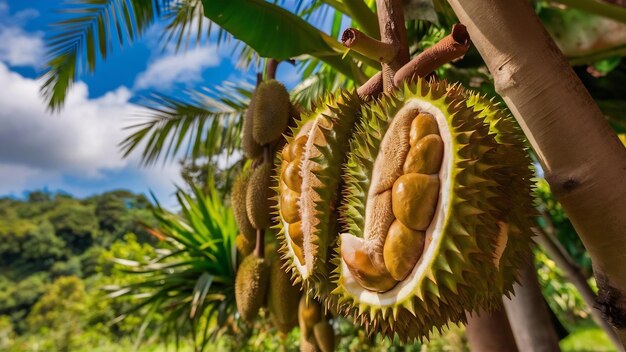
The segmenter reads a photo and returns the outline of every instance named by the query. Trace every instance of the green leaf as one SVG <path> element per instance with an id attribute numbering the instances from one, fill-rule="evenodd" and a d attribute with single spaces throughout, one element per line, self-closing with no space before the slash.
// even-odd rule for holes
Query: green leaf
<path id="1" fill-rule="evenodd" d="M 263 0 L 203 0 L 205 15 L 212 21 L 230 33 L 236 38 L 249 45 L 263 57 L 274 58 L 278 60 L 285 60 L 302 54 L 319 55 L 335 55 L 336 51 L 330 46 L 324 34 L 316 28 L 294 14 L 279 6 Z"/>

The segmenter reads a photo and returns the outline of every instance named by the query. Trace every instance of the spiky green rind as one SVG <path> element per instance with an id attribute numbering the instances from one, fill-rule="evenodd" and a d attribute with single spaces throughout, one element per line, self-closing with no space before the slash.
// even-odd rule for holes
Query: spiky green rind
<path id="1" fill-rule="evenodd" d="M 269 267 L 266 260 L 258 257 L 254 254 L 250 254 L 243 260 L 238 269 L 235 282 L 235 295 L 238 312 L 245 321 L 251 322 L 257 317 L 259 309 L 265 301 L 269 275 Z"/>
<path id="2" fill-rule="evenodd" d="M 231 204 L 235 219 L 239 228 L 240 233 L 245 237 L 248 243 L 252 243 L 254 247 L 256 236 L 256 231 L 250 222 L 247 214 L 246 205 L 246 195 L 250 174 L 248 170 L 243 170 L 237 177 L 233 185 L 230 196 Z"/>
<path id="3" fill-rule="evenodd" d="M 315 203 L 315 215 L 317 224 L 309 236 L 319 251 L 313 256 L 314 260 L 308 276 L 304 277 L 295 265 L 293 254 L 289 249 L 287 229 L 277 208 L 276 213 L 280 231 L 281 247 L 281 252 L 291 271 L 294 282 L 302 282 L 303 288 L 315 297 L 324 299 L 332 289 L 328 280 L 331 270 L 329 261 L 337 235 L 337 216 L 336 210 L 337 195 L 340 194 L 341 166 L 345 160 L 348 149 L 348 143 L 353 127 L 360 117 L 360 106 L 361 102 L 355 92 L 342 91 L 332 96 L 328 96 L 312 113 L 303 115 L 291 132 L 291 137 L 287 137 L 289 144 L 299 133 L 305 124 L 317 120 L 316 127 L 323 135 L 326 142 L 326 146 L 315 146 L 319 152 L 320 156 L 312 160 L 317 166 L 312 174 L 302 177 L 314 177 L 320 181 L 320 186 L 312 190 L 320 198 Z M 278 197 L 281 191 L 277 189 Z"/>
<path id="4" fill-rule="evenodd" d="M 256 89 L 251 96 L 250 102 L 246 111 L 243 116 L 242 133 L 242 147 L 245 156 L 249 159 L 254 159 L 261 155 L 263 149 L 262 145 L 257 143 L 253 136 L 253 126 L 254 112 L 256 96 Z"/>
<path id="5" fill-rule="evenodd" d="M 379 332 L 388 337 L 398 336 L 403 342 L 426 338 L 434 328 L 440 329 L 450 322 L 464 322 L 465 311 L 492 306 L 493 298 L 502 294 L 505 287 L 509 287 L 516 275 L 500 269 L 494 263 L 494 248 L 500 229 L 498 224 L 504 220 L 498 207 L 511 191 L 495 180 L 492 174 L 496 172 L 509 173 L 501 170 L 501 166 L 512 161 L 502 159 L 504 154 L 490 125 L 481 114 L 484 109 L 469 109 L 463 94 L 453 94 L 445 83 L 421 81 L 414 85 L 403 87 L 393 94 L 363 110 L 363 120 L 350 144 L 350 155 L 344 171 L 345 192 L 339 213 L 346 232 L 362 237 L 369 189 L 372 177 L 373 166 L 383 138 L 393 118 L 408 101 L 415 99 L 428 102 L 443 112 L 451 135 L 450 146 L 453 161 L 448 189 L 444 191 L 448 198 L 441 241 L 428 244 L 433 255 L 423 256 L 418 265 L 424 269 L 416 284 L 410 288 L 410 294 L 399 297 L 392 304 L 381 306 L 364 302 L 360 296 L 350 293 L 344 286 L 339 243 L 335 247 L 332 280 L 337 286 L 332 293 L 338 303 L 337 310 L 365 327 L 369 333 Z M 493 287 L 494 279 L 503 284 Z M 529 168 L 525 158 L 523 167 Z"/>
<path id="6" fill-rule="evenodd" d="M 268 307 L 271 319 L 278 330 L 283 333 L 288 333 L 293 328 L 298 325 L 298 308 L 300 300 L 300 293 L 299 288 L 293 285 L 287 272 L 282 269 L 282 261 L 276 256 L 271 260 L 270 273 L 270 279 L 268 291 Z"/>
<path id="7" fill-rule="evenodd" d="M 508 162 L 493 170 L 492 176 L 498 183 L 503 193 L 508 196 L 500 200 L 499 208 L 500 212 L 499 217 L 509 225 L 508 244 L 500 260 L 500 269 L 501 274 L 497 283 L 505 295 L 512 293 L 512 286 L 516 280 L 509 280 L 517 277 L 517 270 L 531 251 L 531 243 L 529 239 L 532 235 L 531 227 L 537 214 L 534 210 L 534 171 L 523 132 L 512 116 L 503 108 L 498 106 L 493 100 L 467 90 L 460 90 L 466 98 L 467 105 L 480 112 L 480 116 L 484 117 L 499 144 L 498 153 L 498 158 Z"/>
<path id="8" fill-rule="evenodd" d="M 251 225 L 256 229 L 267 229 L 271 224 L 271 217 L 270 213 L 274 203 L 274 193 L 272 187 L 272 164 L 268 162 L 264 162 L 253 170 L 249 179 L 246 191 L 246 209 L 248 218 Z"/>
<path id="9" fill-rule="evenodd" d="M 287 127 L 289 120 L 291 106 L 289 94 L 284 85 L 275 80 L 271 79 L 260 83 L 255 92 L 255 99 L 253 109 L 253 122 L 252 135 L 254 139 L 258 144 L 263 145 L 271 143 L 280 138 Z"/>

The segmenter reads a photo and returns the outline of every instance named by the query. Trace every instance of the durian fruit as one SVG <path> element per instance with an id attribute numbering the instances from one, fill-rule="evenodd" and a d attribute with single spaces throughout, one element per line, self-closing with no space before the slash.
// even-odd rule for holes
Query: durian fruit
<path id="1" fill-rule="evenodd" d="M 239 233 L 236 237 L 235 241 L 235 245 L 240 256 L 240 258 L 244 258 L 251 254 L 253 251 L 255 246 L 255 242 L 250 240 L 245 236 L 241 233 Z"/>
<path id="2" fill-rule="evenodd" d="M 327 320 L 323 320 L 314 325 L 313 330 L 316 342 L 322 352 L 331 352 L 335 350 L 335 335 L 334 330 L 331 324 Z"/>
<path id="3" fill-rule="evenodd" d="M 235 279 L 235 291 L 236 305 L 239 313 L 244 320 L 251 323 L 257 316 L 259 310 L 265 301 L 269 275 L 269 267 L 266 260 L 257 256 L 254 253 L 247 256 L 240 264 Z"/>
<path id="4" fill-rule="evenodd" d="M 312 334 L 307 337 L 306 337 L 302 334 L 300 334 L 300 351 L 303 352 L 319 352 L 320 350 L 317 345 L 315 340 L 315 336 Z"/>
<path id="5" fill-rule="evenodd" d="M 255 141 L 260 145 L 270 144 L 280 138 L 287 127 L 289 120 L 291 109 L 292 111 L 289 94 L 283 84 L 273 79 L 262 81 L 255 90 L 254 99 L 254 105 L 252 108 L 253 114 L 252 135 Z"/>
<path id="6" fill-rule="evenodd" d="M 355 93 L 341 92 L 334 97 L 329 95 L 313 112 L 303 115 L 291 132 L 286 145 L 277 156 L 280 163 L 277 169 L 279 177 L 277 188 L 277 213 L 280 232 L 279 237 L 282 244 L 280 251 L 286 261 L 295 282 L 302 282 L 304 292 L 311 292 L 314 297 L 327 297 L 331 290 L 329 278 L 330 272 L 329 261 L 338 232 L 337 223 L 336 201 L 340 192 L 341 168 L 346 156 L 353 127 L 360 117 L 360 100 Z"/>
<path id="7" fill-rule="evenodd" d="M 531 163 L 524 146 L 523 135 L 510 116 L 485 98 L 442 82 L 419 80 L 363 108 L 363 119 L 350 143 L 350 150 L 343 174 L 344 194 L 339 207 L 340 219 L 344 229 L 335 248 L 332 279 L 335 287 L 328 302 L 336 302 L 336 310 L 364 326 L 369 333 L 379 332 L 391 338 L 397 336 L 403 341 L 427 338 L 433 329 L 440 329 L 448 323 L 466 321 L 465 312 L 492 308 L 503 294 L 509 294 L 517 277 L 518 261 L 529 251 L 531 218 L 534 214 L 531 193 Z"/>
<path id="8" fill-rule="evenodd" d="M 270 314 L 270 318 L 278 330 L 283 333 L 287 333 L 298 325 L 298 311 L 300 299 L 300 293 L 299 288 L 293 285 L 288 274 L 283 268 L 283 262 L 276 254 L 271 260 L 268 293 L 268 307 Z"/>
<path id="9" fill-rule="evenodd" d="M 243 126 L 242 147 L 245 156 L 249 159 L 254 159 L 258 157 L 262 154 L 263 148 L 253 137 L 254 115 L 255 108 L 256 94 L 256 88 L 250 100 L 248 108 L 244 114 L 243 119 Z"/>
<path id="10" fill-rule="evenodd" d="M 247 171 L 242 171 L 235 180 L 230 195 L 231 204 L 235 219 L 239 228 L 240 233 L 245 237 L 248 242 L 254 243 L 256 236 L 256 231 L 250 222 L 248 217 L 246 201 L 248 184 L 250 177 L 250 173 Z"/>
<path id="11" fill-rule="evenodd" d="M 301 335 L 307 339 L 313 335 L 313 329 L 315 325 L 322 319 L 322 308 L 319 302 L 312 298 L 306 295 L 302 295 L 299 302 L 298 313 L 298 319 L 300 330 Z"/>
<path id="12" fill-rule="evenodd" d="M 246 191 L 246 208 L 249 221 L 254 228 L 259 229 L 265 229 L 270 226 L 271 218 L 271 211 L 273 202 L 272 179 L 272 163 L 266 161 L 254 169 L 250 177 Z"/>

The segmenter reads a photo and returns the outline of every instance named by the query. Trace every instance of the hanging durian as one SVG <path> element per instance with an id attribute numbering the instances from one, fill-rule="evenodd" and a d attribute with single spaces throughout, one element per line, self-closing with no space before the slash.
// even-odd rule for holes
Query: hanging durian
<path id="1" fill-rule="evenodd" d="M 300 293 L 299 288 L 293 285 L 288 274 L 283 268 L 283 263 L 273 249 L 274 255 L 271 260 L 269 286 L 268 289 L 268 307 L 271 319 L 278 330 L 283 333 L 288 333 L 293 328 L 298 325 L 298 310 L 300 299 Z"/>
<path id="2" fill-rule="evenodd" d="M 331 352 L 335 350 L 335 335 L 334 330 L 331 324 L 327 320 L 322 320 L 313 326 L 313 330 L 316 342 L 317 345 L 322 352 Z"/>
<path id="3" fill-rule="evenodd" d="M 252 107 L 253 115 L 252 135 L 255 141 L 260 145 L 270 144 L 280 138 L 287 127 L 292 109 L 289 94 L 283 84 L 271 78 L 260 83 L 256 89 L 254 95 L 254 103 Z"/>
<path id="4" fill-rule="evenodd" d="M 303 116 L 292 130 L 287 144 L 278 155 L 281 163 L 277 171 L 279 175 L 279 183 L 277 189 L 279 208 L 278 215 L 281 243 L 281 253 L 289 266 L 295 282 L 302 282 L 306 292 L 312 291 L 313 296 L 326 297 L 330 291 L 328 278 L 330 273 L 328 264 L 337 232 L 337 215 L 335 211 L 335 204 L 339 191 L 341 168 L 346 156 L 349 139 L 353 128 L 360 115 L 359 109 L 360 101 L 356 95 L 343 92 L 336 99 L 330 97 L 311 113 Z"/>
<path id="5" fill-rule="evenodd" d="M 254 246 L 254 242 L 256 237 L 256 231 L 250 222 L 247 213 L 247 205 L 246 197 L 250 176 L 249 171 L 245 170 L 238 175 L 233 184 L 230 196 L 231 204 L 235 219 L 239 228 L 240 233 Z"/>
<path id="6" fill-rule="evenodd" d="M 339 209 L 340 221 L 344 229 L 335 248 L 333 279 L 335 287 L 328 302 L 336 302 L 338 312 L 351 317 L 370 332 L 379 332 L 390 337 L 397 335 L 402 340 L 422 339 L 434 328 L 440 329 L 448 323 L 465 321 L 465 311 L 492 307 L 501 295 L 509 293 L 516 278 L 517 261 L 529 250 L 530 227 L 533 210 L 531 194 L 531 164 L 523 143 L 522 135 L 511 118 L 488 101 L 457 87 L 438 82 L 421 80 L 410 86 L 406 86 L 363 109 L 363 120 L 355 130 L 343 176 L 345 188 Z"/>
<path id="7" fill-rule="evenodd" d="M 273 201 L 273 192 L 271 187 L 272 183 L 272 162 L 265 161 L 254 169 L 249 179 L 246 191 L 246 208 L 249 221 L 255 229 L 265 229 L 270 226 L 271 218 L 271 212 Z"/>
<path id="8" fill-rule="evenodd" d="M 300 328 L 300 332 L 306 339 L 313 334 L 313 328 L 322 318 L 322 308 L 319 302 L 312 298 L 305 295 L 302 295 L 299 302 L 298 313 L 298 319 Z"/>
<path id="9" fill-rule="evenodd" d="M 269 274 L 269 268 L 266 260 L 253 253 L 244 258 L 238 269 L 235 280 L 235 296 L 237 309 L 242 318 L 246 321 L 251 322 L 255 319 L 261 306 L 264 304 L 265 300 Z"/>

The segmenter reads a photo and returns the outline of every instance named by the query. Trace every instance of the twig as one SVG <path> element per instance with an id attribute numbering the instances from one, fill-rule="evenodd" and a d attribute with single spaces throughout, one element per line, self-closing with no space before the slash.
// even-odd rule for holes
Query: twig
<path id="1" fill-rule="evenodd" d="M 470 38 L 465 26 L 461 24 L 455 24 L 452 28 L 451 33 L 432 46 L 425 50 L 408 63 L 398 70 L 394 77 L 394 84 L 399 87 L 405 79 L 411 81 L 418 77 L 423 77 L 445 64 L 461 57 L 468 51 L 470 44 Z"/>
<path id="2" fill-rule="evenodd" d="M 379 94 L 381 94 L 383 90 L 383 86 L 382 73 L 378 72 L 367 81 L 367 82 L 357 89 L 357 93 L 360 98 L 364 101 L 369 101 L 369 100 L 377 98 Z"/>
<path id="3" fill-rule="evenodd" d="M 445 37 L 431 47 L 425 50 L 404 66 L 395 74 L 394 79 L 395 86 L 399 86 L 404 80 L 412 80 L 418 77 L 424 77 L 443 65 L 461 57 L 467 52 L 470 42 L 469 36 L 463 25 L 458 24 L 453 26 L 451 34 Z M 362 100 L 367 101 L 377 98 L 383 91 L 383 84 L 382 73 L 380 72 L 373 76 L 364 84 L 358 88 L 357 93 Z"/>
<path id="4" fill-rule="evenodd" d="M 352 28 L 348 28 L 343 32 L 341 40 L 342 44 L 347 48 L 351 49 L 364 56 L 379 62 L 390 63 L 394 58 L 398 51 L 398 47 L 387 43 L 382 42 L 370 37 L 356 29 Z"/>

